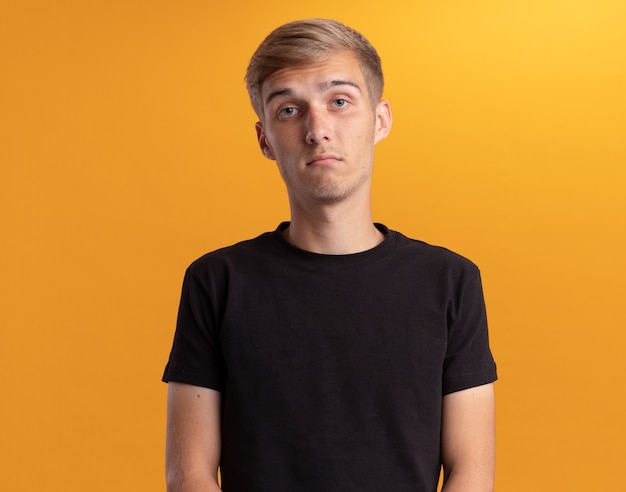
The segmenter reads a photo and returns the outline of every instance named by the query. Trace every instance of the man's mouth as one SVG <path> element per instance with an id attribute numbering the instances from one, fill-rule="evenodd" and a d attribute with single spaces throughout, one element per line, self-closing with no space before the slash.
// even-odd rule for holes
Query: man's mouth
<path id="1" fill-rule="evenodd" d="M 323 166 L 328 166 L 333 165 L 337 162 L 341 160 L 339 157 L 333 154 L 323 153 L 324 154 L 319 154 L 313 157 L 306 165 Z"/>

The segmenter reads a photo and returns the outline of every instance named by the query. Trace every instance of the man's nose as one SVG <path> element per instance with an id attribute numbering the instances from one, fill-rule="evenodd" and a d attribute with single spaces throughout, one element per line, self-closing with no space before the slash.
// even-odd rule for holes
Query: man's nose
<path id="1" fill-rule="evenodd" d="M 328 140 L 330 136 L 328 116 L 323 109 L 315 108 L 310 108 L 307 117 L 307 127 L 306 142 L 310 144 L 319 144 L 326 140 Z"/>

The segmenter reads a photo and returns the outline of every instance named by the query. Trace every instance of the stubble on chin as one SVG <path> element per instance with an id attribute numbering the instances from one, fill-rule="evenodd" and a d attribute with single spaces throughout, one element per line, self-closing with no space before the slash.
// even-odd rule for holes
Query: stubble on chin
<path id="1" fill-rule="evenodd" d="M 310 183 L 307 192 L 310 199 L 316 202 L 324 204 L 332 204 L 340 202 L 348 198 L 359 190 L 363 186 L 365 186 L 369 176 L 365 173 L 352 181 L 342 181 L 341 177 L 332 176 L 332 171 L 323 171 L 316 181 Z"/>

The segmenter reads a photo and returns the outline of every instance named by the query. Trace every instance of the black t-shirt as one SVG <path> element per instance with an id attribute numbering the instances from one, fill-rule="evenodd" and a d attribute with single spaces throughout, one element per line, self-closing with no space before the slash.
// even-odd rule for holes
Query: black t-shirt
<path id="1" fill-rule="evenodd" d="M 229 492 L 300 491 L 436 491 L 440 467 L 441 402 L 443 395 L 496 380 L 496 368 L 489 348 L 486 318 L 479 271 L 472 262 L 448 250 L 411 239 L 377 224 L 386 237 L 379 246 L 361 253 L 346 255 L 324 255 L 303 251 L 289 244 L 280 233 L 289 225 L 284 223 L 274 232 L 207 254 L 193 263 L 186 272 L 173 347 L 163 379 L 207 387 L 222 391 L 222 488 Z"/>

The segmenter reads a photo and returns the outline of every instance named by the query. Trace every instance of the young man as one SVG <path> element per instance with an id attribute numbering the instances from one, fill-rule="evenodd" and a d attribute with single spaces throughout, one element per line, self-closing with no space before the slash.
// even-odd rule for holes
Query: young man
<path id="1" fill-rule="evenodd" d="M 306 20 L 283 25 L 270 34 L 253 55 L 245 78 L 258 121 L 256 128 L 261 153 L 277 163 L 288 192 L 292 219 L 270 233 L 205 255 L 190 266 L 185 277 L 176 333 L 164 380 L 169 382 L 166 467 L 168 491 L 219 491 L 216 475 L 220 467 L 223 490 L 233 492 L 357 491 L 434 492 L 443 463 L 446 492 L 485 492 L 493 489 L 494 463 L 494 396 L 495 366 L 489 347 L 479 270 L 469 261 L 445 249 L 426 245 L 371 221 L 370 190 L 375 144 L 388 135 L 392 118 L 389 102 L 382 100 L 383 78 L 379 58 L 373 47 L 357 32 L 333 20 Z"/>

